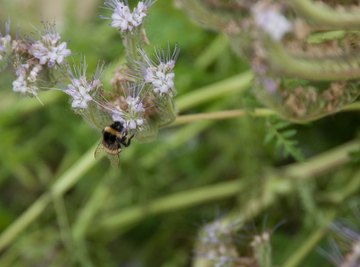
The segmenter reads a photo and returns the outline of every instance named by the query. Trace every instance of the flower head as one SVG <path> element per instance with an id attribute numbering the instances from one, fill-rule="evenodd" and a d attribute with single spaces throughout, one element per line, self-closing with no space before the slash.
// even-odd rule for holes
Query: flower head
<path id="1" fill-rule="evenodd" d="M 37 94 L 38 88 L 36 84 L 38 75 L 42 69 L 42 66 L 38 64 L 34 65 L 32 65 L 28 63 L 24 64 L 22 64 L 17 67 L 16 71 L 17 79 L 12 83 L 14 92 L 18 92 L 24 94 L 28 93 L 29 94 L 36 96 Z"/>
<path id="2" fill-rule="evenodd" d="M 112 110 L 111 115 L 113 120 L 122 122 L 125 128 L 131 130 L 139 130 L 145 123 L 144 119 L 145 109 L 139 94 L 140 90 L 134 87 L 134 92 L 135 92 L 133 96 L 128 96 L 122 100 L 121 107 L 116 106 L 110 110 Z"/>
<path id="3" fill-rule="evenodd" d="M 253 13 L 255 20 L 256 24 L 264 31 L 275 41 L 280 41 L 284 35 L 292 30 L 292 24 L 288 21 L 286 17 L 284 16 L 278 11 L 273 8 L 266 7 L 262 6 L 257 6 L 253 9 Z"/>
<path id="4" fill-rule="evenodd" d="M 179 52 L 178 46 L 177 48 L 176 46 L 173 52 L 170 56 L 170 48 L 166 54 L 164 50 L 157 50 L 156 55 L 156 61 L 152 62 L 147 55 L 144 50 L 140 50 L 140 53 L 144 60 L 144 62 L 140 63 L 139 62 L 144 82 L 151 85 L 154 93 L 161 96 L 166 95 L 172 96 L 175 94 L 174 83 L 174 79 L 175 75 L 173 71 Z"/>
<path id="5" fill-rule="evenodd" d="M 111 18 L 111 26 L 117 29 L 121 32 L 132 32 L 134 28 L 138 27 L 142 24 L 143 20 L 146 16 L 147 10 L 152 3 L 152 0 L 148 0 L 144 2 L 143 1 L 139 1 L 136 7 L 131 11 L 128 5 L 127 1 L 121 0 L 105 0 L 105 5 L 110 8 L 113 12 Z"/>
<path id="6" fill-rule="evenodd" d="M 4 36 L 0 31 L 0 61 L 4 59 L 11 50 L 11 43 L 12 39 L 9 33 L 10 29 L 10 21 L 8 21 L 5 25 L 5 32 Z"/>
<path id="7" fill-rule="evenodd" d="M 55 31 L 54 25 L 45 25 L 45 32 L 41 35 L 41 39 L 32 44 L 29 50 L 30 54 L 39 60 L 40 65 L 45 65 L 47 64 L 49 68 L 53 67 L 56 64 L 62 64 L 65 58 L 71 54 L 71 51 L 67 47 L 67 42 L 60 42 L 61 38 L 59 34 Z"/>
<path id="8" fill-rule="evenodd" d="M 88 106 L 88 102 L 93 100 L 92 94 L 96 92 L 102 85 L 101 80 L 100 82 L 101 68 L 98 70 L 91 80 L 88 80 L 86 76 L 86 64 L 84 61 L 82 69 L 74 69 L 74 72 L 70 71 L 71 82 L 64 91 L 72 97 L 72 108 L 77 109 L 86 109 Z"/>

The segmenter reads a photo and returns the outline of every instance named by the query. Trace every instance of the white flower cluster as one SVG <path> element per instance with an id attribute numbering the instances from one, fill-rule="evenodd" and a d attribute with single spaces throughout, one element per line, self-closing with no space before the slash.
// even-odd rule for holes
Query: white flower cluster
<path id="1" fill-rule="evenodd" d="M 144 123 L 143 115 L 145 111 L 143 104 L 139 96 L 128 96 L 125 100 L 127 107 L 126 111 L 125 111 L 118 109 L 113 109 L 112 116 L 113 121 L 118 121 L 122 122 L 125 129 L 135 130 L 141 128 L 141 127 Z"/>
<path id="2" fill-rule="evenodd" d="M 93 99 L 90 94 L 93 90 L 94 88 L 91 83 L 87 81 L 85 76 L 82 76 L 77 79 L 75 78 L 71 80 L 71 84 L 69 84 L 65 91 L 66 93 L 72 97 L 72 108 L 77 109 L 83 109 L 87 108 L 88 102 L 92 100 Z"/>
<path id="3" fill-rule="evenodd" d="M 172 61 L 164 63 L 162 61 L 159 65 L 146 68 L 144 75 L 144 79 L 146 83 L 151 83 L 154 89 L 155 93 L 160 95 L 167 94 L 172 95 L 172 91 L 174 87 L 174 79 L 175 75 L 173 71 L 174 64 L 175 62 L 173 61 Z"/>
<path id="4" fill-rule="evenodd" d="M 24 64 L 22 64 L 17 67 L 16 71 L 17 79 L 12 83 L 14 92 L 18 92 L 24 94 L 28 93 L 32 95 L 37 95 L 38 88 L 36 84 L 37 78 L 39 73 L 42 69 L 42 66 L 38 64 L 34 65 L 31 65 L 28 63 Z"/>
<path id="5" fill-rule="evenodd" d="M 0 31 L 0 61 L 2 61 L 6 56 L 8 54 L 12 44 L 11 43 L 12 39 L 9 33 L 10 22 L 8 21 L 5 25 L 5 35 L 2 35 Z"/>
<path id="6" fill-rule="evenodd" d="M 96 73 L 89 82 L 86 76 L 86 70 L 87 66 L 85 60 L 81 69 L 74 69 L 74 71 L 69 70 L 69 74 L 71 78 L 71 82 L 64 91 L 70 96 L 72 97 L 72 108 L 76 109 L 76 110 L 88 108 L 88 102 L 93 101 L 92 94 L 95 94 L 102 86 L 100 79 L 101 74 L 102 70 L 102 66 L 98 66 Z"/>
<path id="7" fill-rule="evenodd" d="M 52 29 L 46 29 L 45 34 L 41 36 L 41 40 L 38 41 L 31 45 L 29 51 L 34 57 L 38 59 L 41 65 L 46 65 L 50 68 L 56 65 L 54 64 L 59 64 L 63 63 L 65 57 L 70 56 L 71 52 L 67 47 L 67 42 L 60 42 L 60 35 Z"/>
<path id="8" fill-rule="evenodd" d="M 0 61 L 4 59 L 8 51 L 8 49 L 11 45 L 11 36 L 7 34 L 8 35 L 2 36 L 0 34 Z"/>
<path id="9" fill-rule="evenodd" d="M 106 6 L 110 7 L 113 11 L 111 18 L 111 26 L 117 29 L 122 32 L 132 32 L 134 28 L 138 27 L 142 24 L 143 20 L 146 16 L 147 9 L 151 5 L 152 1 L 147 1 L 143 2 L 143 1 L 138 2 L 137 6 L 131 11 L 128 5 L 127 1 L 119 0 L 109 0 L 105 2 Z"/>
<path id="10" fill-rule="evenodd" d="M 278 11 L 273 8 L 273 9 L 263 6 L 257 6 L 253 9 L 253 13 L 256 24 L 264 31 L 275 41 L 280 41 L 284 35 L 292 30 L 292 23 L 284 16 Z"/>
<path id="11" fill-rule="evenodd" d="M 177 48 L 176 46 L 173 53 L 170 57 L 170 50 L 168 50 L 168 53 L 165 57 L 165 52 L 157 50 L 157 60 L 155 63 L 150 60 L 144 50 L 139 50 L 145 62 L 145 66 L 139 66 L 142 70 L 145 83 L 151 84 L 154 93 L 160 96 L 166 95 L 170 96 L 174 96 L 175 92 L 174 87 L 174 79 L 175 75 L 173 71 L 179 52 L 178 46 Z"/>

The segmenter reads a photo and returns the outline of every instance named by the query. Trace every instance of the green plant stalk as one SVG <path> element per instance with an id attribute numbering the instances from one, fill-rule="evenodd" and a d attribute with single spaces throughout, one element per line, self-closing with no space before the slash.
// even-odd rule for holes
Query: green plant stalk
<path id="1" fill-rule="evenodd" d="M 264 108 L 258 108 L 253 111 L 249 111 L 242 109 L 211 112 L 191 114 L 187 115 L 181 115 L 177 116 L 176 120 L 171 124 L 167 127 L 171 127 L 185 124 L 205 120 L 219 120 L 235 118 L 240 117 L 247 115 L 255 117 L 266 117 L 274 115 L 278 115 L 275 110 Z M 360 111 L 360 102 L 354 102 L 354 103 L 346 105 L 337 112 L 343 112 Z"/>
<path id="2" fill-rule="evenodd" d="M 312 159 L 285 167 L 282 170 L 283 176 L 295 179 L 300 181 L 305 180 L 309 177 L 319 176 L 325 174 L 329 172 L 329 168 L 334 169 L 350 161 L 349 152 L 354 151 L 360 149 L 360 142 L 356 140 L 344 144 L 337 147 L 312 158 Z"/>
<path id="3" fill-rule="evenodd" d="M 291 255 L 289 259 L 285 262 L 284 267 L 294 267 L 298 266 L 304 259 L 313 249 L 316 245 L 324 236 L 328 228 L 329 223 L 335 218 L 336 214 L 336 210 L 332 210 L 328 215 L 325 221 L 314 233 L 310 235 L 310 238 L 306 239 L 304 243 L 293 253 Z M 337 192 L 337 196 L 335 200 L 334 204 L 340 204 L 344 202 L 348 198 L 358 192 L 360 185 L 360 171 L 358 170 L 351 180 L 351 182 L 345 186 L 340 192 Z"/>
<path id="4" fill-rule="evenodd" d="M 146 205 L 137 205 L 122 210 L 115 215 L 111 216 L 105 216 L 95 228 L 95 231 L 108 230 L 106 231 L 118 230 L 141 220 L 142 219 L 151 215 L 156 215 L 192 206 L 233 196 L 245 189 L 245 183 L 239 180 L 233 180 L 235 181 L 224 182 L 213 185 L 204 186 L 198 189 L 192 189 L 182 192 L 173 194 L 169 196 L 163 197 L 153 201 Z"/>
<path id="5" fill-rule="evenodd" d="M 177 98 L 176 102 L 176 106 L 179 112 L 182 112 L 191 108 L 198 105 L 220 97 L 235 93 L 241 93 L 250 86 L 253 78 L 253 75 L 251 71 L 247 71 L 240 74 L 210 85 L 198 89 Z"/>
<path id="6" fill-rule="evenodd" d="M 227 39 L 224 35 L 220 34 L 211 42 L 211 44 L 207 46 L 205 50 L 198 56 L 194 63 L 194 68 L 200 70 L 204 70 L 214 62 L 217 58 L 221 56 L 221 55 L 228 47 L 228 41 Z"/>
<path id="7" fill-rule="evenodd" d="M 70 256 L 72 265 L 75 263 L 76 257 L 76 253 L 75 248 L 71 234 L 70 227 L 68 219 L 64 201 L 63 196 L 56 196 L 58 197 L 53 197 L 52 200 L 56 214 L 59 230 L 61 239 L 64 246 Z"/>
<path id="8" fill-rule="evenodd" d="M 218 120 L 229 119 L 233 118 L 242 117 L 246 115 L 257 117 L 265 117 L 277 114 L 275 111 L 269 109 L 263 108 L 258 108 L 253 111 L 249 111 L 241 109 L 235 110 L 220 111 L 214 112 L 201 113 L 186 115 L 181 115 L 177 117 L 173 124 L 169 125 L 170 126 L 176 126 L 188 123 L 205 120 Z"/>
<path id="9" fill-rule="evenodd" d="M 296 10 L 308 19 L 315 23 L 328 27 L 332 29 L 337 29 L 341 30 L 348 29 L 358 30 L 360 26 L 360 13 L 358 10 L 349 12 L 344 10 L 336 10 L 325 4 L 318 4 L 310 0 L 291 0 L 290 3 Z"/>
<path id="10" fill-rule="evenodd" d="M 105 199 L 108 194 L 108 189 L 103 182 L 101 183 L 92 195 L 90 199 L 82 209 L 81 209 L 73 226 L 72 231 L 74 239 L 77 243 L 82 241 L 89 227 L 95 218 L 96 214 L 103 205 Z"/>
<path id="11" fill-rule="evenodd" d="M 60 196 L 73 186 L 90 168 L 94 166 L 97 161 L 94 160 L 93 155 L 95 149 L 97 145 L 91 148 L 66 172 L 61 176 L 58 179 L 51 188 L 49 193 L 45 193 L 41 196 L 19 217 L 7 228 L 1 233 L 0 238 L 0 251 L 2 251 L 23 231 L 35 220 L 44 212 L 46 208 L 51 202 L 53 197 Z"/>
<path id="12" fill-rule="evenodd" d="M 326 217 L 326 219 L 325 223 L 316 229 L 316 230 L 309 234 L 309 236 L 299 247 L 295 252 L 291 254 L 290 258 L 284 263 L 283 267 L 295 267 L 299 265 L 304 259 L 313 249 L 324 236 L 326 234 L 328 226 L 335 217 L 336 216 L 336 212 L 335 211 L 331 211 Z"/>
<path id="13" fill-rule="evenodd" d="M 327 59 L 317 60 L 296 58 L 287 53 L 280 43 L 275 43 L 269 39 L 265 40 L 268 51 L 268 55 L 269 61 L 274 71 L 290 77 L 294 77 L 314 81 L 334 81 L 354 79 L 358 79 L 360 76 L 360 70 L 359 66 L 360 58 L 354 57 L 346 61 L 340 57 L 336 59 Z"/>
<path id="14" fill-rule="evenodd" d="M 1 113 L 0 121 L 5 119 L 10 121 L 13 117 L 18 116 L 19 112 L 24 114 L 36 111 L 38 109 L 43 107 L 36 98 L 21 98 L 20 100 L 18 95 L 11 94 L 15 96 L 3 96 L 0 98 L 6 100 L 6 102 L 0 101 L 0 115 Z M 63 93 L 56 91 L 50 90 L 52 91 L 42 92 L 39 97 L 45 105 L 50 105 L 60 100 L 64 95 Z"/>
<path id="15" fill-rule="evenodd" d="M 238 210 L 230 215 L 226 220 L 233 221 L 233 218 L 239 217 L 239 213 L 245 220 L 252 218 L 258 214 L 265 208 L 273 204 L 279 195 L 283 195 L 292 192 L 297 183 L 294 183 L 293 179 L 308 179 L 321 174 L 330 172 L 336 169 L 350 160 L 348 155 L 349 151 L 358 149 L 360 146 L 359 142 L 354 141 L 331 150 L 310 159 L 304 163 L 297 163 L 273 173 L 268 174 L 266 178 L 262 197 L 257 196 L 243 205 L 240 213 Z M 116 215 L 107 215 L 101 220 L 96 228 L 97 231 L 103 230 L 114 231 L 118 231 L 141 220 L 145 217 L 152 215 L 168 212 L 213 200 L 228 197 L 239 194 L 239 188 L 233 188 L 224 184 L 224 187 L 212 186 L 200 189 L 200 193 L 192 190 L 179 193 L 158 199 L 151 202 L 147 205 L 137 205 L 121 210 Z M 304 174 L 301 172 L 298 170 L 303 170 Z"/>

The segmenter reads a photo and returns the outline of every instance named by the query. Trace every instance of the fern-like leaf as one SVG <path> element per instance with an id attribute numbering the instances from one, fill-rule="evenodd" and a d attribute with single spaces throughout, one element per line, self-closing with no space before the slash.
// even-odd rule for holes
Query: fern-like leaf
<path id="1" fill-rule="evenodd" d="M 274 142 L 277 150 L 281 151 L 285 157 L 292 156 L 295 160 L 300 161 L 304 161 L 304 156 L 302 152 L 298 146 L 298 141 L 294 139 L 297 132 L 295 129 L 290 129 L 291 123 L 283 121 L 276 117 L 271 117 L 267 122 L 268 127 L 264 142 L 267 144 Z"/>

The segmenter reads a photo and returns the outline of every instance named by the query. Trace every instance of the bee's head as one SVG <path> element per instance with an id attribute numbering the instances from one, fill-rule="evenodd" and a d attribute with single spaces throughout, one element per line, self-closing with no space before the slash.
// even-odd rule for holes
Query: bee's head
<path id="1" fill-rule="evenodd" d="M 119 121 L 114 121 L 112 125 L 110 127 L 119 132 L 123 132 L 124 128 L 123 124 Z"/>

